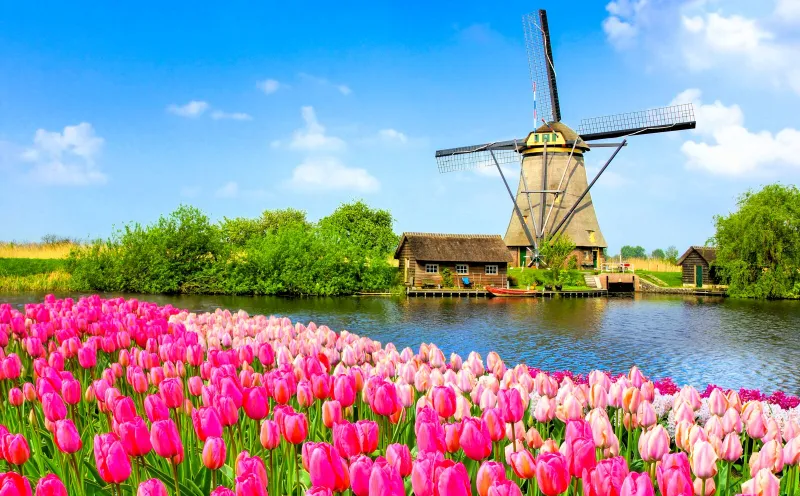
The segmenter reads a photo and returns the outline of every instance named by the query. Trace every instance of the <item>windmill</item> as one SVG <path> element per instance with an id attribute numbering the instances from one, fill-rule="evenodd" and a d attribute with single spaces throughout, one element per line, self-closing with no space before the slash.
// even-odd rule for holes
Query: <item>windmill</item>
<path id="1" fill-rule="evenodd" d="M 437 168 L 443 173 L 485 166 L 496 166 L 513 203 L 513 210 L 504 239 L 519 265 L 539 263 L 539 248 L 545 240 L 567 234 L 575 244 L 583 265 L 597 266 L 601 250 L 607 246 L 599 226 L 590 193 L 592 187 L 627 142 L 628 136 L 692 129 L 696 126 L 692 104 L 686 104 L 581 120 L 577 132 L 561 122 L 561 112 L 546 12 L 541 10 L 522 17 L 534 102 L 534 130 L 524 138 L 440 150 L 436 152 Z M 588 183 L 583 155 L 593 148 L 614 147 L 613 153 L 592 180 Z M 516 196 L 508 184 L 502 165 L 520 163 L 520 174 Z M 610 143 L 597 141 L 622 137 L 622 142 Z"/>

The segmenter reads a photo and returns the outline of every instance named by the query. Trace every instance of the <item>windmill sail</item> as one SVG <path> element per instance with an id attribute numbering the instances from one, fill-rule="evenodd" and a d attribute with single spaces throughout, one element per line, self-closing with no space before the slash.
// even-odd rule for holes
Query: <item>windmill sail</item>
<path id="1" fill-rule="evenodd" d="M 436 161 L 440 173 L 460 171 L 487 166 L 496 166 L 492 156 L 492 152 L 499 165 L 518 163 L 520 159 L 517 149 L 517 143 L 525 141 L 521 139 L 474 145 L 436 151 Z"/>
<path id="2" fill-rule="evenodd" d="M 578 129 L 578 133 L 584 141 L 590 141 L 602 139 L 609 139 L 633 135 L 648 134 L 690 129 L 694 129 L 696 125 L 692 103 L 683 104 L 641 111 L 593 118 L 583 119 Z"/>
<path id="3" fill-rule="evenodd" d="M 546 13 L 542 10 L 522 16 L 532 89 L 534 93 L 534 127 L 538 127 L 541 121 L 552 122 L 559 122 L 561 118 L 560 105 L 556 82 L 556 75 L 550 41 L 550 36 Z"/>

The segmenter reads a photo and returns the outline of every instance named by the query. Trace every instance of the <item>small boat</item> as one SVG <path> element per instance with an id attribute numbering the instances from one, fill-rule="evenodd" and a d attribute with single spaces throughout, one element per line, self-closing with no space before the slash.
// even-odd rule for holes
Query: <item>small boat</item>
<path id="1" fill-rule="evenodd" d="M 508 289 L 490 286 L 486 286 L 485 290 L 490 293 L 490 295 L 497 297 L 532 297 L 537 295 L 539 293 L 535 290 L 531 289 Z"/>

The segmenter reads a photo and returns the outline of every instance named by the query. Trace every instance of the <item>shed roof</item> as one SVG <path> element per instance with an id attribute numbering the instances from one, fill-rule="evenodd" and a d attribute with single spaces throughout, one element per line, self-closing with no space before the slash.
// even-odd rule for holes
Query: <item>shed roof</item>
<path id="1" fill-rule="evenodd" d="M 684 261 L 693 251 L 698 253 L 700 257 L 704 259 L 709 265 L 716 260 L 716 253 L 717 249 L 715 247 L 699 246 L 692 246 L 677 260 L 677 265 L 681 265 Z"/>
<path id="2" fill-rule="evenodd" d="M 464 234 L 447 234 L 404 232 L 395 253 L 395 258 L 399 258 L 402 247 L 405 243 L 409 243 L 412 252 L 417 260 L 450 262 L 509 262 L 513 260 L 507 247 L 500 235 Z"/>

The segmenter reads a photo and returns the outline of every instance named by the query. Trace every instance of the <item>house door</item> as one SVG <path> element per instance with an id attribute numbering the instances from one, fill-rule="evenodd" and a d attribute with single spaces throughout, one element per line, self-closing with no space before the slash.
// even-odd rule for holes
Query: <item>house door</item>
<path id="1" fill-rule="evenodd" d="M 695 279 L 696 287 L 702 287 L 703 285 L 703 266 L 701 265 L 696 265 L 695 268 Z"/>
<path id="2" fill-rule="evenodd" d="M 519 266 L 522 267 L 527 267 L 528 257 L 528 255 L 526 247 L 520 247 L 519 250 Z"/>
<path id="3" fill-rule="evenodd" d="M 592 254 L 593 262 L 593 268 L 596 269 L 597 269 L 598 265 L 598 260 L 599 254 L 598 250 L 593 250 Z"/>

